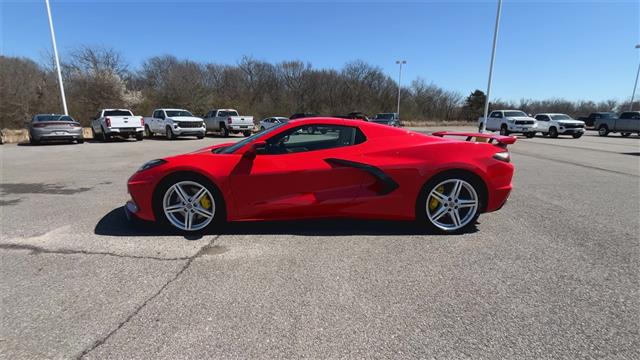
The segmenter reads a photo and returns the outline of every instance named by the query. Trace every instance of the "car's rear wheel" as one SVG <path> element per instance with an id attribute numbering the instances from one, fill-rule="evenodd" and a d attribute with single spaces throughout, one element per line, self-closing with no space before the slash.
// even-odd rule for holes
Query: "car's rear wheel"
<path id="1" fill-rule="evenodd" d="M 221 124 L 220 131 L 222 137 L 229 137 L 229 131 L 226 126 L 227 125 Z"/>
<path id="2" fill-rule="evenodd" d="M 451 172 L 434 177 L 424 186 L 417 205 L 417 211 L 418 221 L 426 223 L 433 230 L 443 233 L 459 233 L 474 225 L 484 205 L 484 188 L 479 180 L 472 175 L 465 172 Z"/>
<path id="3" fill-rule="evenodd" d="M 154 135 L 154 133 L 153 133 L 148 125 L 145 125 L 145 136 L 148 138 L 152 138 Z"/>
<path id="4" fill-rule="evenodd" d="M 244 131 L 243 134 L 246 138 L 247 137 L 251 136 L 251 131 Z"/>
<path id="5" fill-rule="evenodd" d="M 101 128 L 102 132 L 101 133 L 101 141 L 105 142 L 110 141 L 111 137 L 105 130 L 104 128 Z"/>
<path id="6" fill-rule="evenodd" d="M 154 208 L 157 220 L 166 226 L 182 232 L 193 233 L 211 229 L 216 225 L 220 226 L 224 219 L 224 203 L 218 190 L 207 178 L 194 174 L 178 174 L 166 179 L 159 185 L 154 198 Z"/>
<path id="7" fill-rule="evenodd" d="M 601 125 L 598 129 L 598 135 L 601 136 L 605 137 L 606 136 L 609 134 L 609 130 L 607 126 L 605 125 Z"/>
<path id="8" fill-rule="evenodd" d="M 632 134 L 629 132 L 622 132 L 621 135 L 623 137 L 628 137 Z"/>

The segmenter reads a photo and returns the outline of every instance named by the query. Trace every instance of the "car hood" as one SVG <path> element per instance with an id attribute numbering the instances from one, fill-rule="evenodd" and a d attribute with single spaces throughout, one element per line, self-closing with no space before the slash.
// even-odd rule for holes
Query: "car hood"
<path id="1" fill-rule="evenodd" d="M 171 120 L 176 121 L 203 121 L 202 119 L 198 117 L 181 116 L 178 116 L 174 117 L 170 117 Z"/>
<path id="2" fill-rule="evenodd" d="M 536 119 L 531 117 L 525 116 L 520 116 L 518 117 L 507 117 L 508 119 L 519 120 L 530 120 L 537 121 Z"/>
<path id="3" fill-rule="evenodd" d="M 584 121 L 576 120 L 558 120 L 556 121 L 560 124 L 568 124 L 579 125 L 583 125 L 585 124 Z"/>

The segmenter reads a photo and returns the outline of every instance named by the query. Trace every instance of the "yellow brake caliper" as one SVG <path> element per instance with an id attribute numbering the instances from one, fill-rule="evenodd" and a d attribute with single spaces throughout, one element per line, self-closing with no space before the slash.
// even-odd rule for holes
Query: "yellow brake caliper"
<path id="1" fill-rule="evenodd" d="M 436 198 L 432 196 L 429 200 L 429 209 L 431 210 L 435 210 L 438 206 L 439 202 Z M 437 192 L 442 193 L 444 192 L 444 186 L 439 186 L 436 190 Z"/>
<path id="2" fill-rule="evenodd" d="M 211 201 L 208 196 L 208 195 L 205 194 L 200 200 L 200 204 L 203 208 L 208 209 L 212 208 L 211 207 Z"/>

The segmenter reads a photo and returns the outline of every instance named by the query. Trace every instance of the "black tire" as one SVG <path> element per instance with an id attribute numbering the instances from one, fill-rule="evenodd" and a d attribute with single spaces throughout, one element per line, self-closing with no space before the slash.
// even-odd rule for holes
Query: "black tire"
<path id="1" fill-rule="evenodd" d="M 84 143 L 84 139 L 78 139 L 76 140 L 77 144 L 83 144 Z"/>
<path id="2" fill-rule="evenodd" d="M 431 231 L 443 234 L 456 234 L 464 232 L 474 226 L 479 215 L 483 212 L 486 207 L 487 191 L 486 187 L 482 180 L 474 174 L 467 171 L 456 170 L 452 170 L 438 174 L 433 177 L 424 185 L 416 202 L 416 221 L 420 224 L 425 226 Z M 454 230 L 444 230 L 435 225 L 429 218 L 427 214 L 427 198 L 430 192 L 439 184 L 445 180 L 458 179 L 463 180 L 471 185 L 474 189 L 478 197 L 478 205 L 475 212 L 469 221 L 461 228 Z"/>
<path id="3" fill-rule="evenodd" d="M 598 129 L 598 135 L 604 137 L 606 137 L 609 133 L 610 132 L 607 126 L 605 125 L 600 125 L 600 126 Z"/>
<path id="4" fill-rule="evenodd" d="M 557 129 L 554 127 L 550 127 L 549 130 L 549 137 L 553 138 L 557 138 L 559 134 L 558 133 Z"/>
<path id="5" fill-rule="evenodd" d="M 151 130 L 148 125 L 145 125 L 144 133 L 147 138 L 153 138 L 154 136 L 154 134 Z"/>
<path id="6" fill-rule="evenodd" d="M 142 132 L 138 133 L 137 133 L 135 137 L 136 141 L 143 141 L 144 137 L 144 133 Z"/>
<path id="7" fill-rule="evenodd" d="M 511 133 L 509 131 L 507 125 L 502 125 L 500 128 L 500 135 L 507 136 Z"/>
<path id="8" fill-rule="evenodd" d="M 583 133 L 576 133 L 572 134 L 572 136 L 574 139 L 578 139 L 578 138 L 582 137 Z"/>
<path id="9" fill-rule="evenodd" d="M 31 145 L 39 145 L 40 143 L 40 141 L 35 139 L 35 138 L 30 136 L 30 137 L 29 141 Z"/>
<path id="10" fill-rule="evenodd" d="M 527 132 L 529 133 L 525 133 L 525 137 L 528 138 L 534 138 L 535 136 L 535 132 Z"/>
<path id="11" fill-rule="evenodd" d="M 229 131 L 226 126 L 225 124 L 221 124 L 220 127 L 220 133 L 222 137 L 229 137 Z"/>
<path id="12" fill-rule="evenodd" d="M 260 129 L 260 131 L 263 131 L 267 129 L 263 126 L 261 126 Z"/>
<path id="13" fill-rule="evenodd" d="M 632 134 L 629 132 L 622 132 L 621 135 L 623 137 L 628 137 Z"/>
<path id="14" fill-rule="evenodd" d="M 243 131 L 243 136 L 247 137 L 251 136 L 252 132 L 250 131 Z"/>
<path id="15" fill-rule="evenodd" d="M 93 140 L 99 140 L 98 137 L 98 136 L 93 128 L 94 127 L 91 127 L 91 131 Z"/>
<path id="16" fill-rule="evenodd" d="M 197 139 L 203 139 L 205 135 L 203 134 L 198 134 L 200 135 L 196 135 Z"/>
<path id="17" fill-rule="evenodd" d="M 226 207 L 224 199 L 217 186 L 204 176 L 196 173 L 189 172 L 172 174 L 161 180 L 154 192 L 152 206 L 157 223 L 165 229 L 183 234 L 191 234 L 218 233 L 222 232 L 226 223 Z M 182 181 L 190 181 L 198 183 L 207 188 L 213 197 L 215 207 L 214 218 L 206 227 L 200 230 L 190 231 L 180 229 L 172 225 L 163 211 L 162 202 L 168 189 L 175 184 Z"/>
<path id="18" fill-rule="evenodd" d="M 100 128 L 102 129 L 101 135 L 101 139 L 103 142 L 107 142 L 110 141 L 111 137 L 105 130 L 104 128 Z"/>
<path id="19" fill-rule="evenodd" d="M 166 134 L 165 132 L 166 137 L 168 140 L 172 140 L 176 138 L 171 128 L 172 127 L 167 126 L 166 129 Z"/>

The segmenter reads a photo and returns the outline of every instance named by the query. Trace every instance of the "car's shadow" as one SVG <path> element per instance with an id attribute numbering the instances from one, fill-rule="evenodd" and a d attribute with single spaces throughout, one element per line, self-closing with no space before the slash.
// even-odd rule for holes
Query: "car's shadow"
<path id="1" fill-rule="evenodd" d="M 321 220 L 271 221 L 239 222 L 226 224 L 217 234 L 242 235 L 250 234 L 261 235 L 275 235 L 280 234 L 314 236 L 341 236 L 364 235 L 437 235 L 432 231 L 412 221 L 359 220 L 345 219 L 325 219 Z M 117 236 L 182 236 L 184 235 L 176 231 L 166 230 L 153 223 L 141 221 L 131 221 L 127 219 L 123 208 L 119 207 L 106 214 L 96 225 L 94 231 L 96 235 Z M 204 235 L 213 235 L 206 233 L 205 234 L 189 235 L 184 237 L 189 240 L 199 239 Z M 478 231 L 475 225 L 465 232 L 472 233 Z"/>

